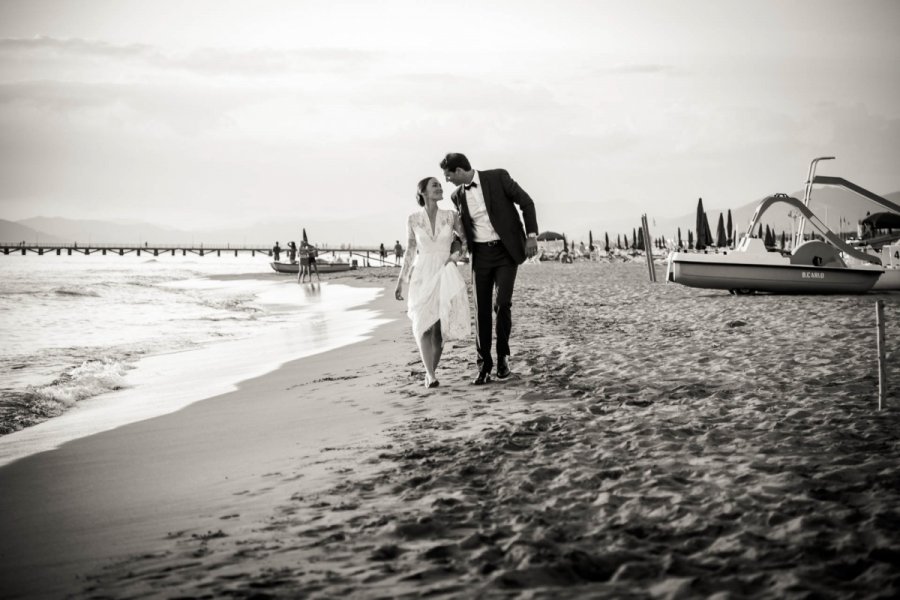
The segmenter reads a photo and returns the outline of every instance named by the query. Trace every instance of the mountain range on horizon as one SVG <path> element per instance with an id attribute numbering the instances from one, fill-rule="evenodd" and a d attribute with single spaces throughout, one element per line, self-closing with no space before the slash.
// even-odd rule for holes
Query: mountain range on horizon
<path id="1" fill-rule="evenodd" d="M 320 219 L 288 225 L 282 219 L 253 223 L 241 228 L 230 228 L 187 230 L 134 221 L 81 220 L 58 217 L 36 217 L 16 221 L 0 220 L 0 243 L 16 244 L 20 242 L 56 244 L 77 242 L 83 245 L 94 243 L 139 245 L 148 244 L 194 244 L 268 247 L 277 240 L 283 244 L 301 239 L 302 229 L 306 229 L 311 243 L 333 247 L 348 245 L 356 247 L 376 247 L 381 243 L 390 248 L 397 239 L 405 245 L 405 222 L 394 214 L 385 213 L 362 218 Z M 604 216 L 604 205 L 585 202 L 555 202 L 542 209 L 538 203 L 538 217 L 543 231 L 553 231 L 564 234 L 572 241 L 588 241 L 589 231 L 597 244 L 607 232 L 612 240 L 619 234 L 629 234 L 640 225 L 640 213 L 636 211 L 633 219 L 610 219 Z M 884 210 L 866 199 L 846 190 L 835 188 L 816 188 L 809 208 L 834 231 L 856 231 L 856 223 L 867 214 Z M 688 230 L 694 230 L 696 219 L 696 200 L 690 211 L 676 217 L 648 216 L 651 235 L 675 239 L 679 227 L 685 240 Z M 794 225 L 787 206 L 775 205 L 766 214 L 762 222 L 777 232 L 792 230 Z M 740 233 L 744 232 L 761 199 L 731 209 L 734 228 Z M 715 231 L 720 213 L 725 217 L 728 208 L 709 206 L 703 201 L 711 229 Z M 888 200 L 900 205 L 900 191 L 883 195 Z M 790 195 L 802 200 L 803 194 L 801 190 Z"/>

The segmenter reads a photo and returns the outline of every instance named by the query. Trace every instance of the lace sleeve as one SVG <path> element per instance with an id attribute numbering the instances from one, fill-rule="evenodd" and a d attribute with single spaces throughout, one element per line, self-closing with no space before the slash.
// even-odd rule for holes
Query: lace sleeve
<path id="1" fill-rule="evenodd" d="M 413 220 L 416 215 L 410 215 L 407 221 L 407 234 L 408 238 L 406 251 L 403 257 L 403 263 L 399 277 L 399 281 L 401 282 L 409 279 L 412 269 L 412 265 L 417 249 L 416 239 L 413 227 Z"/>

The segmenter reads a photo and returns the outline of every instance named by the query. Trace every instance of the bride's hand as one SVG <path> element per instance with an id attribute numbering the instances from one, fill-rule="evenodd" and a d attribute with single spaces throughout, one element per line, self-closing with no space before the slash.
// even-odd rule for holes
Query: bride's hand
<path id="1" fill-rule="evenodd" d="M 452 253 L 447 259 L 444 266 L 453 263 L 455 264 L 461 258 L 459 253 Z"/>

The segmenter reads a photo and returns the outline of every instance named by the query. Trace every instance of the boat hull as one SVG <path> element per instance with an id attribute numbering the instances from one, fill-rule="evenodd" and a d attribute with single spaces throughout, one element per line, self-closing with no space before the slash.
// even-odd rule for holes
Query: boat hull
<path id="1" fill-rule="evenodd" d="M 675 282 L 686 286 L 699 288 L 778 293 L 817 294 L 849 294 L 864 293 L 872 289 L 884 271 L 873 269 L 834 268 L 805 265 L 775 265 L 694 261 L 675 258 L 671 266 L 671 279 Z"/>
<path id="2" fill-rule="evenodd" d="M 316 267 L 319 273 L 331 273 L 348 271 L 354 268 L 350 263 L 341 263 L 317 262 Z M 299 274 L 300 263 L 293 263 L 271 262 L 270 265 L 276 272 L 283 274 Z"/>
<path id="3" fill-rule="evenodd" d="M 900 269 L 896 268 L 888 269 L 882 274 L 872 289 L 872 291 L 900 291 Z"/>

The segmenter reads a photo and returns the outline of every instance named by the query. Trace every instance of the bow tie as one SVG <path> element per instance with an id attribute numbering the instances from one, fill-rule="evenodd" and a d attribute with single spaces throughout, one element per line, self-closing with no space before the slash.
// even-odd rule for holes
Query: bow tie
<path id="1" fill-rule="evenodd" d="M 473 181 L 472 183 L 464 185 L 465 190 L 469 190 L 469 189 L 478 187 L 478 185 L 477 183 Z"/>

